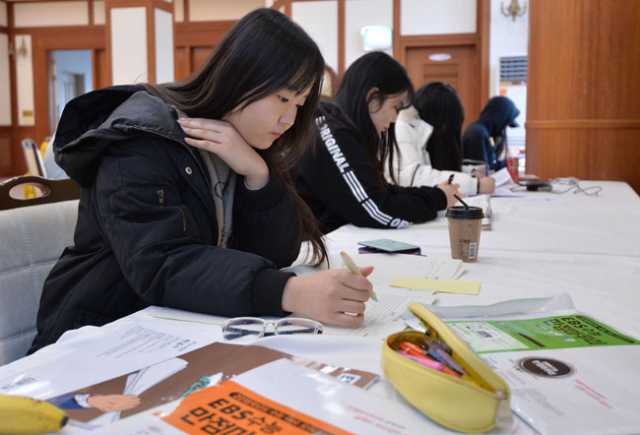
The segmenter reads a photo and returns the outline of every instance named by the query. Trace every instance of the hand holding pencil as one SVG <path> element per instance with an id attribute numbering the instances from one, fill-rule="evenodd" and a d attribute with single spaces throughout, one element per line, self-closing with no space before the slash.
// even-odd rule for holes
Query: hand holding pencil
<path id="1" fill-rule="evenodd" d="M 359 276 L 363 276 L 360 270 L 351 258 L 346 252 L 342 251 L 340 254 L 344 264 L 350 272 L 354 274 Z M 370 298 L 376 302 L 378 301 L 377 296 L 372 288 L 370 292 Z"/>
<path id="2" fill-rule="evenodd" d="M 359 325 L 363 322 L 366 309 L 366 301 L 376 295 L 371 292 L 371 283 L 366 277 L 372 273 L 373 267 L 358 268 L 352 261 L 345 261 L 352 265 L 353 269 L 329 269 L 306 276 L 293 276 L 288 279 L 285 285 L 282 298 L 282 310 L 316 320 L 326 324 L 348 327 L 354 327 Z"/>

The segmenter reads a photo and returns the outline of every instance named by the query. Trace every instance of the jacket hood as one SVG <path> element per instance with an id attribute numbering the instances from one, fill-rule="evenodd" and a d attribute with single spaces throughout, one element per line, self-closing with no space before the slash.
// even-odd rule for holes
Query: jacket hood
<path id="1" fill-rule="evenodd" d="M 68 175 L 82 186 L 90 184 L 96 172 L 102 153 L 115 142 L 131 139 L 132 135 L 148 133 L 155 134 L 182 142 L 185 135 L 177 122 L 178 115 L 175 109 L 147 92 L 141 86 L 117 86 L 88 93 L 71 100 L 65 107 L 55 134 L 53 146 L 56 162 Z"/>
<path id="2" fill-rule="evenodd" d="M 491 136 L 496 137 L 508 126 L 515 126 L 519 125 L 515 121 L 520 112 L 515 105 L 509 98 L 501 96 L 497 96 L 490 99 L 482 111 L 477 121 L 485 125 Z"/>

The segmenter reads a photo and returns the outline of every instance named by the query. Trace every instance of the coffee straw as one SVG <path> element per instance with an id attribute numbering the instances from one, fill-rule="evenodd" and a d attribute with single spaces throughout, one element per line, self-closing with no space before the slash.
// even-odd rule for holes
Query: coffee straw
<path id="1" fill-rule="evenodd" d="M 467 209 L 468 211 L 469 207 L 468 204 L 465 203 L 458 195 L 454 194 L 453 196 L 461 203 L 462 203 L 466 210 Z"/>

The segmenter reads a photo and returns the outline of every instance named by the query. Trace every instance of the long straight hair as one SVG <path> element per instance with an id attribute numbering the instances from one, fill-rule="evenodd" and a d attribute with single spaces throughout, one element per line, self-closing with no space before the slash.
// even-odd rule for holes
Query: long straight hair
<path id="1" fill-rule="evenodd" d="M 284 89 L 290 89 L 300 94 L 309 88 L 310 92 L 304 104 L 298 111 L 294 125 L 290 128 L 266 150 L 257 150 L 277 175 L 284 179 L 288 189 L 293 196 L 301 217 L 301 229 L 300 240 L 310 240 L 313 247 L 313 261 L 318 265 L 326 259 L 327 251 L 311 210 L 295 192 L 287 172 L 304 154 L 315 130 L 313 120 L 320 92 L 324 70 L 324 60 L 316 44 L 300 26 L 278 11 L 266 8 L 261 8 L 252 11 L 235 24 L 215 48 L 203 66 L 188 77 L 178 82 L 159 85 L 145 84 L 145 88 L 152 94 L 181 110 L 191 117 L 219 119 L 232 112 Z"/>
<path id="2" fill-rule="evenodd" d="M 432 167 L 439 170 L 445 170 L 460 171 L 462 163 L 461 128 L 464 121 L 464 109 L 454 88 L 443 82 L 433 82 L 422 87 L 416 91 L 414 106 L 417 110 L 420 117 L 434 128 L 426 144 L 426 148 Z"/>
<path id="3" fill-rule="evenodd" d="M 384 175 L 384 162 L 388 161 L 388 171 L 395 183 L 393 176 L 393 162 L 398 150 L 395 134 L 395 126 L 393 122 L 385 133 L 379 134 L 374 125 L 369 112 L 369 102 L 376 99 L 381 106 L 389 97 L 408 92 L 401 108 L 410 107 L 414 93 L 413 87 L 404 67 L 392 57 L 382 52 L 371 52 L 360 57 L 349 67 L 345 73 L 333 102 L 348 117 L 350 122 L 354 125 L 373 166 L 377 172 L 383 185 L 388 185 Z M 368 97 L 367 94 L 375 87 L 379 90 Z"/>

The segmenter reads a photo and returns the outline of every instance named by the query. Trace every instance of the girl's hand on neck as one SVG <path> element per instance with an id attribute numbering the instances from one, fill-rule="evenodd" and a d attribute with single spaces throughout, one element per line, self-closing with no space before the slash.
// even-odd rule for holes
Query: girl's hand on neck
<path id="1" fill-rule="evenodd" d="M 233 125 L 226 121 L 197 118 L 180 118 L 178 121 L 188 137 L 184 140 L 191 146 L 211 152 L 227 163 L 234 172 L 245 177 L 245 186 L 251 190 L 258 190 L 267 184 L 269 177 L 269 170 L 267 164 L 251 145 L 247 143 Z"/>

